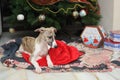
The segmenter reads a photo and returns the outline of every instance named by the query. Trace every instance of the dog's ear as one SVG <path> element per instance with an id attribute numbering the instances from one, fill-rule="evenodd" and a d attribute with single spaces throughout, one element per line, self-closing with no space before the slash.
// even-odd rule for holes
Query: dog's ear
<path id="1" fill-rule="evenodd" d="M 55 31 L 53 32 L 57 32 L 57 29 L 54 27 L 49 27 Z"/>
<path id="2" fill-rule="evenodd" d="M 42 28 L 39 28 L 33 31 L 38 32 L 42 32 L 46 29 L 44 27 L 40 27 Z"/>
<path id="3" fill-rule="evenodd" d="M 37 29 L 35 29 L 34 32 L 39 32 L 39 28 Z"/>

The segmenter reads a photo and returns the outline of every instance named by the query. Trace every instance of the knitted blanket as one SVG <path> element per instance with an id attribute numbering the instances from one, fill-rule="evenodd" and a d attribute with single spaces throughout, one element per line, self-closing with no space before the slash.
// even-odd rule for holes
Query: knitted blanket
<path id="1" fill-rule="evenodd" d="M 54 66 L 53 68 L 49 68 L 46 63 L 46 58 L 44 57 L 40 60 L 38 62 L 39 64 L 42 68 L 42 72 L 74 72 L 85 71 L 96 72 L 112 71 L 112 69 L 120 66 L 120 58 L 111 61 L 112 56 L 113 52 L 111 51 L 106 50 L 102 49 L 96 52 L 95 50 L 85 48 L 85 46 L 83 49 L 83 45 L 81 48 L 81 43 L 75 42 L 70 42 L 75 45 L 73 45 L 65 43 L 62 41 L 57 40 L 57 44 L 60 46 L 56 49 L 50 49 L 49 53 L 52 58 L 53 64 L 54 62 Z M 18 50 L 21 43 L 21 39 L 14 39 L 16 40 L 11 40 L 3 45 L 1 45 L 0 52 L 3 55 L 0 60 L 6 67 L 18 68 L 22 68 L 32 70 L 34 71 L 35 68 L 34 67 L 29 61 L 29 55 L 24 52 L 22 53 L 22 57 L 17 56 L 15 55 L 20 53 L 17 53 L 17 49 Z M 82 53 L 84 52 L 85 54 Z"/>

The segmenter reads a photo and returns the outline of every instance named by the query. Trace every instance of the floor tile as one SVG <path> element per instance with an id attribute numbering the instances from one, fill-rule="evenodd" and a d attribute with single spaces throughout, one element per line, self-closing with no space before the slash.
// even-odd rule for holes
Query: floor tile
<path id="1" fill-rule="evenodd" d="M 32 72 L 28 70 L 27 72 L 28 80 L 75 80 L 75 78 L 72 73 L 68 73 L 70 72 L 66 73 L 43 73 L 39 74 Z"/>
<path id="2" fill-rule="evenodd" d="M 74 76 L 76 77 L 76 80 L 97 80 L 96 75 L 95 77 L 92 73 L 86 72 L 74 72 Z"/>
<path id="3" fill-rule="evenodd" d="M 28 80 L 26 75 L 26 71 L 22 69 L 21 70 L 9 69 L 3 69 L 1 70 L 0 71 L 0 80 Z"/>

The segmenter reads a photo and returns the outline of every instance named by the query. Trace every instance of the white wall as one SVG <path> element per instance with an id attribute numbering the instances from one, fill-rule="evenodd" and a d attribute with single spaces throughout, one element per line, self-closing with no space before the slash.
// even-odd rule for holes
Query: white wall
<path id="1" fill-rule="evenodd" d="M 113 30 L 118 30 L 119 29 L 120 31 L 120 0 L 113 0 L 114 2 L 114 9 L 113 22 L 114 20 L 113 25 Z"/>
<path id="2" fill-rule="evenodd" d="M 102 18 L 100 24 L 101 25 L 103 26 L 105 30 L 110 31 L 113 27 L 113 16 L 114 12 L 113 14 L 114 8 L 114 4 L 113 6 L 114 0 L 98 0 L 100 6 Z"/>
<path id="3" fill-rule="evenodd" d="M 114 30 L 118 30 L 119 29 L 120 31 L 120 8 L 119 10 L 120 6 L 120 0 L 98 0 L 101 10 L 102 19 L 101 20 L 100 25 L 102 25 L 106 31 Z"/>

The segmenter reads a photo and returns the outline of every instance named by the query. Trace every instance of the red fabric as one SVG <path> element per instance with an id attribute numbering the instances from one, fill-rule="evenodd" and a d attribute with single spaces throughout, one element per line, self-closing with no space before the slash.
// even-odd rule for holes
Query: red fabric
<path id="1" fill-rule="evenodd" d="M 49 54 L 52 61 L 54 65 L 60 65 L 69 63 L 79 58 L 79 56 L 83 55 L 83 53 L 78 51 L 75 47 L 71 46 L 69 46 L 65 43 L 61 41 L 57 40 L 56 40 L 58 47 L 56 48 L 52 48 L 49 50 Z M 43 56 L 41 60 L 40 58 L 37 62 L 38 62 L 40 66 L 47 66 L 46 56 L 44 56 L 44 58 Z M 24 58 L 27 62 L 29 62 L 29 58 L 30 56 L 26 53 L 23 52 L 22 54 Z"/>

